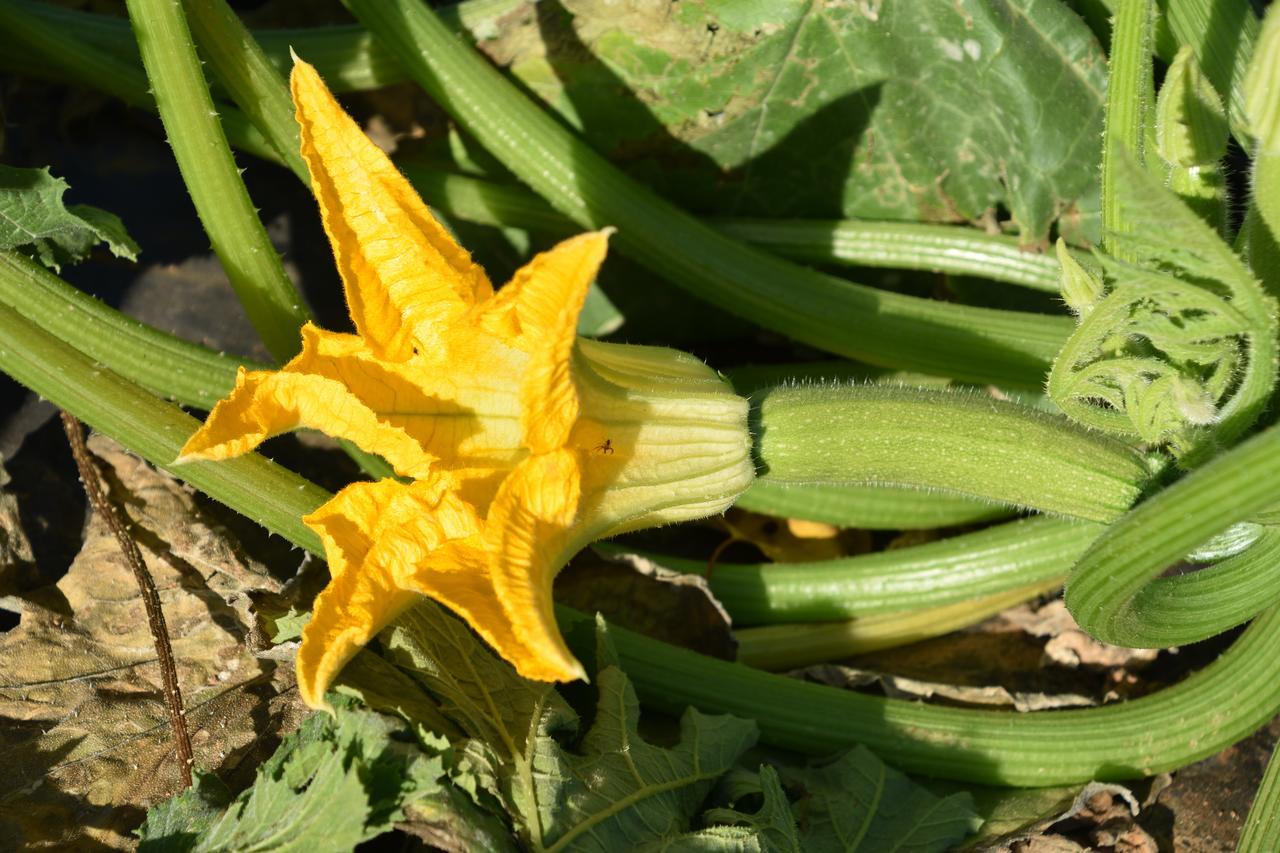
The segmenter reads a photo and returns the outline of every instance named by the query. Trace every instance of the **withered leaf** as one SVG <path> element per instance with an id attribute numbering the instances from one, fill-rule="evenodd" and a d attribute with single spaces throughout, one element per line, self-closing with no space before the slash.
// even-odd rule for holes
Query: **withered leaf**
<path id="1" fill-rule="evenodd" d="M 134 576 L 106 525 L 95 515 L 88 524 L 83 546 L 66 575 L 54 585 L 33 591 L 22 602 L 21 624 L 0 637 L 0 758 L 8 772 L 7 794 L 0 796 L 0 847 L 36 846 L 121 848 L 133 846 L 128 832 L 142 820 L 144 806 L 177 792 L 179 773 L 151 635 Z M 266 741 L 298 712 L 290 669 L 254 656 L 248 594 L 256 590 L 273 591 L 280 585 L 263 567 L 241 556 L 219 529 L 198 510 L 188 489 L 97 436 L 89 446 L 107 464 L 100 466 L 113 499 L 123 508 L 158 589 L 172 642 L 198 769 L 232 768 L 254 747 L 272 748 Z"/>

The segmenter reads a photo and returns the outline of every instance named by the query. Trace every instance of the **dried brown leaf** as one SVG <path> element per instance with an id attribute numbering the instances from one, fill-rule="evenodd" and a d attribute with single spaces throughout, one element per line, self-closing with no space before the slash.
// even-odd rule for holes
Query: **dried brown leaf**
<path id="1" fill-rule="evenodd" d="M 35 575 L 35 560 L 31 545 L 23 528 L 16 498 L 5 489 L 10 479 L 6 470 L 0 464 L 0 596 L 12 595 L 28 587 L 30 580 Z"/>
<path id="2" fill-rule="evenodd" d="M 145 806 L 178 791 L 179 774 L 153 645 L 135 579 L 110 531 L 94 516 L 80 552 L 64 578 L 25 597 L 20 625 L 0 638 L 0 754 L 9 775 L 8 793 L 0 797 L 0 847 L 38 846 L 127 847 Z M 265 743 L 298 713 L 291 671 L 254 655 L 249 593 L 280 588 L 263 567 L 239 555 L 220 529 L 201 514 L 186 488 L 97 436 L 89 445 L 106 464 L 101 468 L 113 499 L 124 509 L 160 594 L 173 644 L 198 769 L 234 767 L 252 747 Z"/>
<path id="3" fill-rule="evenodd" d="M 1044 651 L 1047 658 L 1056 663 L 1072 668 L 1080 666 L 1137 669 L 1156 659 L 1159 653 L 1158 649 L 1132 649 L 1108 645 L 1097 641 L 1081 630 L 1061 598 L 1050 601 L 1037 609 L 1027 604 L 1005 612 L 1001 617 L 1003 621 L 1034 636 L 1048 638 Z"/>
<path id="4" fill-rule="evenodd" d="M 1097 704 L 1091 697 L 1073 693 L 1053 694 L 1031 691 L 1014 691 L 998 685 L 970 686 L 927 681 L 832 664 L 824 664 L 800 670 L 797 674 L 808 680 L 846 689 L 877 685 L 891 698 L 912 699 L 939 699 L 966 706 L 1012 708 L 1020 712 L 1069 707 L 1085 707 Z"/>

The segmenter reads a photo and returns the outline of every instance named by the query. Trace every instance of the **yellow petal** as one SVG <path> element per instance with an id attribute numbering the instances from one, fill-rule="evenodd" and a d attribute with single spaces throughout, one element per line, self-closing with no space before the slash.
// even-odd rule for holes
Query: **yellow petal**
<path id="1" fill-rule="evenodd" d="M 386 155 L 375 146 L 338 104 L 312 66 L 298 60 L 290 77 L 300 131 L 301 147 L 344 286 L 351 315 L 359 333 L 380 357 L 402 362 L 413 354 L 415 341 L 429 347 L 441 329 L 471 305 L 492 295 L 492 287 L 486 276 L 440 224 Z"/>
<path id="2" fill-rule="evenodd" d="M 566 559 L 571 540 L 571 528 L 579 505 L 581 473 L 576 451 L 558 450 L 527 458 L 510 473 L 498 491 L 485 523 L 493 585 L 519 647 L 511 652 L 498 648 L 525 678 L 562 682 L 586 677 L 584 669 L 567 649 L 556 623 L 552 593 L 554 578 Z"/>
<path id="3" fill-rule="evenodd" d="M 572 238 L 537 256 L 520 270 L 490 303 L 496 313 L 512 305 L 519 321 L 520 333 L 531 356 L 521 387 L 523 443 L 536 455 L 565 446 L 579 413 L 579 402 L 571 368 L 571 362 L 578 317 L 590 286 L 603 262 L 612 228 Z"/>
<path id="4" fill-rule="evenodd" d="M 403 429 L 447 469 L 470 465 L 506 469 L 516 462 L 520 442 L 518 386 L 513 378 L 521 373 L 528 357 L 485 336 L 472 335 L 455 344 L 451 335 L 443 349 L 401 363 L 379 360 L 358 337 L 304 327 L 302 351 L 286 369 L 321 376 L 340 382 L 384 423 Z"/>
<path id="5" fill-rule="evenodd" d="M 304 627 L 296 660 L 297 681 L 301 698 L 312 709 L 329 709 L 323 695 L 348 661 L 382 629 L 421 599 L 416 592 L 397 589 L 389 577 L 370 571 L 354 570 L 335 578 L 315 599 L 311 618 Z"/>
<path id="6" fill-rule="evenodd" d="M 448 540 L 473 535 L 479 527 L 474 513 L 449 492 L 447 476 L 403 484 L 393 480 L 352 484 L 304 520 L 323 541 L 332 579 L 314 602 L 312 617 L 304 628 L 296 662 L 300 694 L 309 707 L 325 708 L 323 695 L 347 661 L 397 616 L 419 601 L 419 593 L 404 583 L 404 575 L 427 563 Z"/>
<path id="7" fill-rule="evenodd" d="M 236 387 L 228 397 L 216 404 L 206 421 L 188 440 L 182 449 L 177 462 L 226 459 L 251 451 L 268 438 L 302 427 L 316 428 L 331 436 L 350 440 L 368 452 L 381 455 L 403 476 L 414 477 L 427 475 L 434 459 L 408 432 L 381 419 L 341 382 L 322 376 L 289 372 L 248 372 L 241 368 L 237 374 Z"/>

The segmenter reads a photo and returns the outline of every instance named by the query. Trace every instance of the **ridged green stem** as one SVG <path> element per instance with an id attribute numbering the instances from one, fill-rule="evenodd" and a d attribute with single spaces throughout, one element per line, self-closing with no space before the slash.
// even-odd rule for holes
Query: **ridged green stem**
<path id="1" fill-rule="evenodd" d="M 988 234 L 973 228 L 897 222 L 737 219 L 712 218 L 706 221 L 720 232 L 776 254 L 808 263 L 907 269 L 982 277 L 1055 294 L 1059 291 L 1057 261 L 1047 255 L 1026 250 L 1012 237 Z M 412 160 L 399 165 L 423 196 L 450 216 L 474 223 L 568 235 L 577 232 L 577 226 L 529 190 L 468 175 L 447 173 Z"/>
<path id="2" fill-rule="evenodd" d="M 0 370 L 159 467 L 169 469 L 183 444 L 200 423 L 175 405 L 158 399 L 28 320 L 6 305 L 0 305 Z M 201 462 L 184 465 L 176 471 L 184 480 L 279 535 L 317 553 L 321 542 L 301 521 L 301 516 L 331 497 L 323 489 L 254 453 L 224 462 Z M 162 358 L 167 354 L 159 348 L 153 358 Z"/>
<path id="3" fill-rule="evenodd" d="M 305 183 L 309 183 L 307 168 L 300 153 L 299 132 L 287 83 L 225 0 L 182 0 L 191 30 L 215 76 L 254 125 L 268 140 L 286 166 Z"/>
<path id="4" fill-rule="evenodd" d="M 814 753 L 828 753 L 858 742 L 870 746 L 890 763 L 909 771 L 969 781 L 1036 786 L 1143 776 L 1175 768 L 1215 752 L 1253 731 L 1280 708 L 1280 615 L 1270 610 L 1215 662 L 1174 687 L 1142 699 L 1094 709 L 1017 714 L 938 707 L 859 694 L 801 682 L 699 655 L 617 628 L 611 630 L 623 665 L 642 697 L 653 706 L 676 711 L 691 703 L 705 710 L 756 718 L 767 743 Z M 88 358 L 5 307 L 0 307 L 0 369 L 157 465 L 166 466 L 197 425 L 194 419 L 94 364 Z M 298 519 L 329 497 L 324 491 L 252 453 L 231 461 L 180 466 L 176 473 L 196 487 L 305 548 L 318 553 L 319 543 Z M 559 614 L 574 639 L 582 654 L 590 653 L 593 620 L 564 609 Z"/>
<path id="5" fill-rule="evenodd" d="M 127 0 L 130 18 L 166 133 L 189 192 L 214 249 L 248 317 L 275 359 L 285 361 L 300 349 L 299 328 L 311 315 L 289 278 L 253 207 L 217 116 L 180 4 L 174 0 Z"/>
<path id="6" fill-rule="evenodd" d="M 734 630 L 738 663 L 760 669 L 780 670 L 827 662 L 873 651 L 922 641 L 972 625 L 1020 603 L 1061 586 L 1062 577 L 1057 577 L 971 600 L 905 612 L 873 615 L 840 622 L 772 625 Z"/>
<path id="7" fill-rule="evenodd" d="M 1153 27 L 1153 9 L 1151 0 L 1118 0 L 1113 22 L 1102 151 L 1102 219 L 1104 231 L 1104 248 L 1114 256 L 1123 258 L 1124 249 L 1116 247 L 1113 235 L 1129 233 L 1134 226 L 1126 220 L 1120 198 L 1118 184 L 1121 180 L 1117 161 L 1124 157 L 1143 163 L 1147 112 L 1151 106 L 1151 54 Z"/>
<path id="8" fill-rule="evenodd" d="M 47 14 L 49 9 L 74 15 L 73 21 L 108 17 L 64 10 L 47 3 L 36 3 L 23 0 L 0 0 L 0 64 L 12 71 L 29 73 L 41 71 L 103 91 L 133 106 L 150 111 L 157 109 L 146 76 L 138 62 L 135 43 L 126 20 L 110 18 L 114 41 L 123 41 L 127 48 L 124 57 L 104 50 L 82 37 L 93 28 L 66 24 L 55 11 L 53 17 Z M 274 149 L 239 110 L 220 104 L 220 116 L 228 137 L 241 150 L 269 159 L 277 157 Z M 22 53 L 33 53 L 45 67 L 30 69 Z"/>
<path id="9" fill-rule="evenodd" d="M 829 485 L 785 486 L 757 480 L 736 502 L 734 506 L 754 512 L 826 523 L 838 526 L 874 530 L 908 530 L 955 526 L 996 519 L 1014 514 L 1015 509 L 947 494 L 886 486 Z"/>
<path id="10" fill-rule="evenodd" d="M 716 563 L 709 579 L 710 589 L 732 617 L 734 624 L 743 626 L 839 620 L 955 604 L 1062 577 L 1103 530 L 1102 525 L 1042 517 L 1015 521 L 921 545 L 824 561 L 751 564 Z M 642 554 L 667 569 L 700 575 L 707 573 L 706 562 L 646 553 Z M 609 554 L 628 550 L 604 542 L 594 547 Z"/>
<path id="11" fill-rule="evenodd" d="M 1245 240 L 1249 265 L 1252 271 L 1272 295 L 1280 298 L 1280 154 L 1259 152 L 1255 156 L 1252 171 L 1253 182 L 1249 207 L 1240 234 Z"/>
<path id="12" fill-rule="evenodd" d="M 662 644 L 622 629 L 611 629 L 621 662 L 645 704 L 676 713 L 689 703 L 703 710 L 753 718 L 759 722 L 764 742 L 808 753 L 823 754 L 861 742 L 891 764 L 912 773 L 976 782 L 1032 787 L 1148 776 L 1179 767 L 1214 753 L 1254 731 L 1280 709 L 1280 610 L 1266 611 L 1229 650 L 1210 665 L 1176 685 L 1143 698 L 1096 708 L 1015 713 L 947 708 L 865 695 L 785 678 Z M 584 627 L 573 646 L 585 652 L 590 619 L 578 616 Z"/>
<path id="13" fill-rule="evenodd" d="M 237 366 L 243 364 L 250 369 L 265 369 L 262 365 L 216 352 L 150 327 L 115 310 L 71 286 L 39 264 L 15 252 L 0 252 L 0 303 L 8 306 L 56 337 L 76 342 L 76 348 L 102 365 L 157 394 L 205 410 L 232 390 Z"/>
<path id="14" fill-rule="evenodd" d="M 1256 141 L 1250 150 L 1253 157 L 1249 207 L 1245 221 L 1245 231 L 1251 268 L 1274 295 L 1280 293 L 1280 89 L 1276 86 L 1280 73 L 1280 12 L 1273 5 L 1264 19 L 1242 89 L 1249 126 Z"/>
<path id="15" fill-rule="evenodd" d="M 1280 554 L 1280 530 L 1268 529 L 1249 550 L 1194 573 L 1160 579 L 1165 570 L 1217 534 L 1277 503 L 1276 483 L 1280 481 L 1280 428 L 1277 424 L 1212 459 L 1113 523 L 1075 565 L 1066 585 L 1066 604 L 1082 627 L 1103 642 L 1132 647 L 1161 647 L 1199 641 L 1239 624 L 1280 598 L 1280 573 L 1273 571 Z"/>
<path id="16" fill-rule="evenodd" d="M 1236 849 L 1237 853 L 1272 853 L 1280 848 L 1280 757 L 1280 749 L 1274 749 L 1245 821 L 1243 831 Z"/>
<path id="17" fill-rule="evenodd" d="M 726 237 L 622 173 L 511 84 L 470 46 L 449 30 L 426 5 L 408 0 L 350 0 L 349 5 L 358 17 L 391 51 L 416 81 L 495 156 L 553 206 L 582 227 L 617 226 L 616 245 L 636 261 L 701 298 L 742 317 L 817 347 L 874 363 L 899 366 L 975 381 L 1037 387 L 1071 325 L 1067 318 L 960 306 L 875 290 L 800 267 Z"/>
<path id="18" fill-rule="evenodd" d="M 1107 521 L 1118 517 L 1136 500 L 1149 473 L 1145 463 L 1132 448 L 1059 417 L 977 393 L 928 390 L 889 386 L 805 386 L 783 386 L 752 396 L 752 418 L 761 480 L 794 485 L 855 483 L 892 485 L 944 491 L 1094 521 Z"/>

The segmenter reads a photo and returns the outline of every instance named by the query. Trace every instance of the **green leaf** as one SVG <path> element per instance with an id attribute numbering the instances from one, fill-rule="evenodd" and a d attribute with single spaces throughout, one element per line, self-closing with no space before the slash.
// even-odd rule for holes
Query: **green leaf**
<path id="1" fill-rule="evenodd" d="M 425 601 L 398 618 L 381 636 L 385 657 L 419 681 L 438 700 L 442 713 L 468 737 L 500 748 L 504 760 L 522 754 L 536 719 L 549 718 L 548 726 L 563 724 L 572 727 L 575 715 L 548 683 L 523 680 L 509 664 L 492 654 L 463 623 L 434 602 Z"/>
<path id="2" fill-rule="evenodd" d="M 1239 256 L 1196 213 L 1129 157 L 1116 161 L 1116 202 L 1131 230 L 1111 235 L 1110 247 L 1127 260 L 1100 255 L 1109 288 L 1065 344 L 1050 373 L 1048 388 L 1053 401 L 1068 415 L 1086 425 L 1121 434 L 1138 436 L 1153 444 L 1165 441 L 1186 466 L 1218 444 L 1230 444 L 1250 426 L 1267 402 L 1276 378 L 1276 306 Z"/>
<path id="3" fill-rule="evenodd" d="M 739 771 L 727 777 L 721 787 L 731 806 L 707 810 L 701 818 L 708 828 L 652 845 L 645 850 L 780 853 L 842 851 L 924 853 L 948 850 L 983 824 L 966 792 L 939 797 L 888 766 L 860 745 L 833 760 L 814 762 L 804 766 L 761 767 L 758 775 Z M 760 803 L 754 812 L 744 812 L 737 806 L 743 801 Z"/>
<path id="4" fill-rule="evenodd" d="M 454 741 L 455 763 L 449 771 L 452 781 L 482 802 L 488 794 L 500 801 L 514 818 L 528 846 L 535 851 L 631 849 L 686 832 L 713 785 L 757 739 L 755 723 L 727 716 L 708 716 L 689 708 L 681 719 L 679 743 L 669 748 L 652 745 L 639 735 L 639 704 L 628 679 L 619 667 L 601 621 L 598 625 L 597 700 L 593 725 L 578 741 L 578 716 L 549 684 L 522 680 L 507 663 L 494 656 L 462 623 L 435 604 L 427 601 L 401 617 L 380 636 L 386 655 L 431 690 L 448 719 L 470 738 Z"/>
<path id="5" fill-rule="evenodd" d="M 232 800 L 231 792 L 214 774 L 196 772 L 192 787 L 150 809 L 143 824 L 135 833 L 142 839 L 139 845 L 140 853 L 184 853 L 193 850 L 200 836 L 215 823 Z"/>
<path id="6" fill-rule="evenodd" d="M 595 720 L 575 752 L 568 752 L 548 734 L 539 730 L 533 764 L 541 777 L 534 796 L 543 835 L 540 850 L 610 851 L 635 848 L 684 831 L 716 781 L 756 742 L 758 732 L 754 722 L 727 716 L 709 716 L 690 708 L 681 716 L 679 741 L 669 749 L 651 744 L 639 735 L 639 704 L 629 680 L 616 663 L 603 619 L 596 619 L 602 666 L 595 677 L 598 691 Z"/>
<path id="7" fill-rule="evenodd" d="M 0 165 L 0 249 L 20 249 L 31 253 L 44 265 L 59 271 L 61 264 L 78 262 L 86 257 L 94 246 L 104 242 L 115 256 L 135 261 L 140 249 L 127 233 L 119 218 L 108 212 L 85 205 L 64 206 L 63 197 L 69 186 L 63 179 L 53 177 L 47 168 L 23 169 Z"/>
<path id="8" fill-rule="evenodd" d="M 1096 211 L 1096 165 L 1106 71 L 1102 52 L 1084 23 L 1062 4 L 1007 0 L 991 3 L 823 3 L 812 0 L 743 4 L 704 0 L 636 7 L 623 14 L 602 0 L 563 0 L 570 17 L 544 6 L 533 31 L 517 27 L 480 44 L 586 136 L 591 145 L 670 198 L 700 211 L 777 217 L 831 216 L 944 221 L 980 219 L 999 205 L 1009 210 L 1025 242 L 1043 241 L 1058 211 L 1076 206 Z"/>
<path id="9" fill-rule="evenodd" d="M 946 850 L 979 827 L 981 822 L 974 810 L 971 797 L 964 793 L 939 798 L 887 765 L 862 745 L 856 747 L 827 764 L 814 763 L 803 769 L 782 768 L 780 777 L 788 787 L 801 786 L 808 795 L 795 805 L 801 819 L 802 849 L 816 853 L 851 850 L 870 851 L 893 850 L 902 853 L 923 853 Z"/>
<path id="10" fill-rule="evenodd" d="M 403 815 L 402 806 L 407 796 L 424 797 L 438 792 L 445 767 L 441 756 L 426 754 L 400 722 L 376 713 L 352 708 L 349 701 L 337 700 L 336 717 L 323 713 L 310 716 L 259 769 L 254 783 L 217 818 L 209 813 L 217 806 L 216 787 L 202 779 L 200 786 L 154 809 L 141 831 L 141 848 L 162 851 L 218 851 L 225 850 L 296 851 L 353 849 L 356 845 L 386 831 Z"/>
<path id="11" fill-rule="evenodd" d="M 790 805 L 775 770 L 768 766 L 761 766 L 756 793 L 761 794 L 762 804 L 754 813 L 745 813 L 729 808 L 711 810 L 705 813 L 704 819 L 719 823 L 703 830 L 650 846 L 645 850 L 674 852 L 681 851 L 706 851 L 710 853 L 754 853 L 758 851 L 762 853 L 799 853 L 804 850 Z"/>

